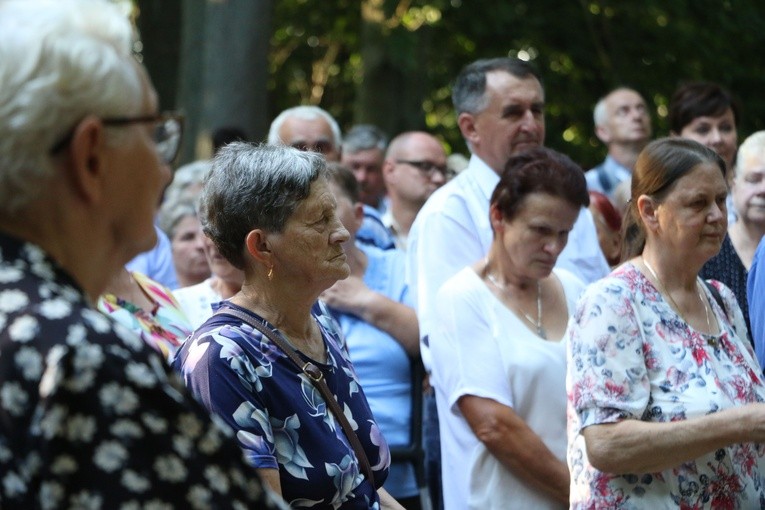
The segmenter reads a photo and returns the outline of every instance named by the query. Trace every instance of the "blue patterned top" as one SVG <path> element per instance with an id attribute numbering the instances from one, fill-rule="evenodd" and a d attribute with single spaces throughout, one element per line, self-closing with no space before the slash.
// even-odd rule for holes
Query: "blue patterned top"
<path id="1" fill-rule="evenodd" d="M 229 302 L 222 302 L 217 313 L 197 329 L 178 352 L 173 366 L 182 373 L 185 382 L 206 407 L 218 415 L 237 432 L 237 439 L 249 463 L 254 467 L 279 469 L 282 495 L 292 508 L 379 509 L 379 500 L 376 490 L 387 478 L 390 460 L 388 447 L 376 423 L 349 359 L 347 349 L 336 323 L 323 307 L 314 307 L 313 316 L 320 327 L 327 351 L 327 364 L 317 363 L 298 351 L 300 357 L 317 365 L 323 372 L 327 383 L 355 430 L 369 459 L 375 478 L 373 485 L 366 479 L 350 444 L 318 390 L 281 350 L 251 326 L 224 312 L 230 308 L 243 312 L 275 331 L 274 326 L 252 312 Z"/>

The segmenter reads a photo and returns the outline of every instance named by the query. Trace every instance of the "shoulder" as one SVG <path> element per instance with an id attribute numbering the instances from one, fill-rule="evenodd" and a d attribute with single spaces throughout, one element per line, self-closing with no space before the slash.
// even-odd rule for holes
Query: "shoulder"
<path id="1" fill-rule="evenodd" d="M 462 299 L 466 300 L 474 297 L 484 286 L 483 282 L 476 273 L 471 266 L 467 266 L 446 280 L 437 293 L 439 300 L 444 301 L 460 300 Z"/>

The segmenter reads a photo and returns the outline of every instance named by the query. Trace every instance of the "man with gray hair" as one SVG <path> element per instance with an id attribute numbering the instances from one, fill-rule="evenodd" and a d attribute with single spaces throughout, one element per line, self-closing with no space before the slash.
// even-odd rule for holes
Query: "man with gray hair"
<path id="1" fill-rule="evenodd" d="M 170 177 L 169 165 L 177 154 L 181 133 L 178 115 L 158 113 L 156 93 L 144 69 L 132 56 L 132 28 L 127 18 L 110 2 L 90 0 L 7 0 L 0 2 L 0 354 L 0 505 L 4 508 L 160 508 L 211 507 L 271 508 L 256 473 L 246 465 L 229 429 L 218 427 L 165 366 L 164 360 L 141 339 L 98 312 L 93 305 L 116 270 L 156 241 L 153 220 L 156 204 Z"/>
<path id="2" fill-rule="evenodd" d="M 608 147 L 608 154 L 604 162 L 590 170 L 585 175 L 589 190 L 601 192 L 613 200 L 615 191 L 619 183 L 630 178 L 638 155 L 650 140 L 652 134 L 650 117 L 644 100 L 640 94 L 629 88 L 621 87 L 614 90 L 599 100 L 594 109 L 594 120 L 596 136 Z"/>
<path id="3" fill-rule="evenodd" d="M 268 143 L 289 145 L 300 150 L 317 152 L 322 154 L 328 162 L 340 162 L 342 140 L 338 123 L 329 113 L 317 106 L 296 106 L 283 111 L 273 120 L 269 130 Z M 383 223 L 379 212 L 371 206 L 364 204 L 364 219 L 361 227 L 357 233 L 357 239 L 362 242 L 371 244 L 385 250 L 390 249 L 394 247 L 393 237 Z"/>
<path id="4" fill-rule="evenodd" d="M 424 364 L 431 372 L 431 381 L 435 389 L 439 415 L 455 412 L 454 396 L 443 393 L 448 379 L 451 387 L 459 387 L 455 382 L 459 374 L 453 367 L 431 365 L 428 343 L 441 340 L 433 334 L 441 320 L 435 308 L 436 294 L 445 281 L 465 267 L 485 257 L 493 239 L 489 215 L 490 198 L 509 157 L 527 149 L 543 145 L 545 133 L 543 88 L 537 71 L 527 62 L 512 58 L 496 58 L 475 61 L 464 68 L 453 85 L 452 97 L 460 130 L 472 153 L 468 167 L 432 195 L 418 214 L 408 237 L 407 281 L 414 296 L 420 323 L 421 351 Z M 463 461 L 478 441 L 471 429 L 463 424 L 450 429 L 455 420 L 440 420 L 443 484 L 443 499 L 447 510 L 466 508 L 469 479 Z M 608 274 L 609 267 L 600 249 L 593 219 L 587 208 L 582 208 L 578 219 L 568 237 L 568 244 L 558 259 L 557 266 L 567 269 L 587 283 Z M 496 419 L 499 428 L 509 426 L 503 418 L 486 411 L 480 419 Z M 500 458 L 513 452 L 491 452 Z M 426 407 L 426 424 L 433 412 Z"/>
<path id="5" fill-rule="evenodd" d="M 269 144 L 281 143 L 298 149 L 322 153 L 327 161 L 339 161 L 342 141 L 340 129 L 335 119 L 330 114 L 320 107 L 309 105 L 300 105 L 282 111 L 272 122 L 269 131 L 267 140 Z"/>
<path id="6" fill-rule="evenodd" d="M 376 209 L 379 213 L 384 213 L 387 207 L 385 182 L 382 173 L 382 167 L 388 140 L 386 135 L 378 127 L 367 124 L 361 124 L 355 126 L 344 135 L 342 146 L 341 163 L 352 171 L 359 185 L 360 191 L 360 201 L 365 204 Z"/>

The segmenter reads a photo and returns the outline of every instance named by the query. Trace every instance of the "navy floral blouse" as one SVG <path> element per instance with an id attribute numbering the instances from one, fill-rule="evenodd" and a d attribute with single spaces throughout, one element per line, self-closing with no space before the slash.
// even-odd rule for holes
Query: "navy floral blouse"
<path id="1" fill-rule="evenodd" d="M 197 329 L 178 352 L 173 366 L 181 372 L 186 383 L 205 406 L 235 429 L 238 441 L 251 465 L 257 468 L 279 469 L 282 497 L 294 508 L 361 509 L 380 508 L 376 491 L 387 477 L 390 461 L 388 447 L 374 419 L 350 361 L 344 341 L 334 320 L 323 307 L 314 307 L 314 317 L 320 327 L 326 346 L 327 364 L 314 363 L 322 370 L 329 386 L 359 437 L 372 467 L 375 478 L 372 484 L 364 476 L 351 445 L 318 390 L 281 350 L 251 326 L 230 315 L 224 315 L 227 307 L 238 309 L 275 331 L 273 325 L 249 311 L 225 301 L 216 314 Z M 297 351 L 308 362 L 308 357 Z"/>

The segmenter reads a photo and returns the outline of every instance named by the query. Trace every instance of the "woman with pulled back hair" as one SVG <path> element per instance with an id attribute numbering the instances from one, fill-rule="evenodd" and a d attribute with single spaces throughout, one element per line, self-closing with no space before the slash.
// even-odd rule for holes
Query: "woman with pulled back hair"
<path id="1" fill-rule="evenodd" d="M 731 291 L 718 281 L 702 281 L 698 275 L 703 264 L 718 252 L 727 228 L 725 162 L 712 150 L 688 139 L 666 138 L 651 142 L 638 157 L 632 180 L 632 197 L 624 222 L 623 264 L 607 277 L 591 285 L 580 300 L 568 328 L 568 464 L 572 475 L 571 508 L 761 508 L 765 500 L 765 480 L 762 474 L 764 449 L 757 443 L 765 441 L 765 385 L 749 342 L 742 313 Z"/>

